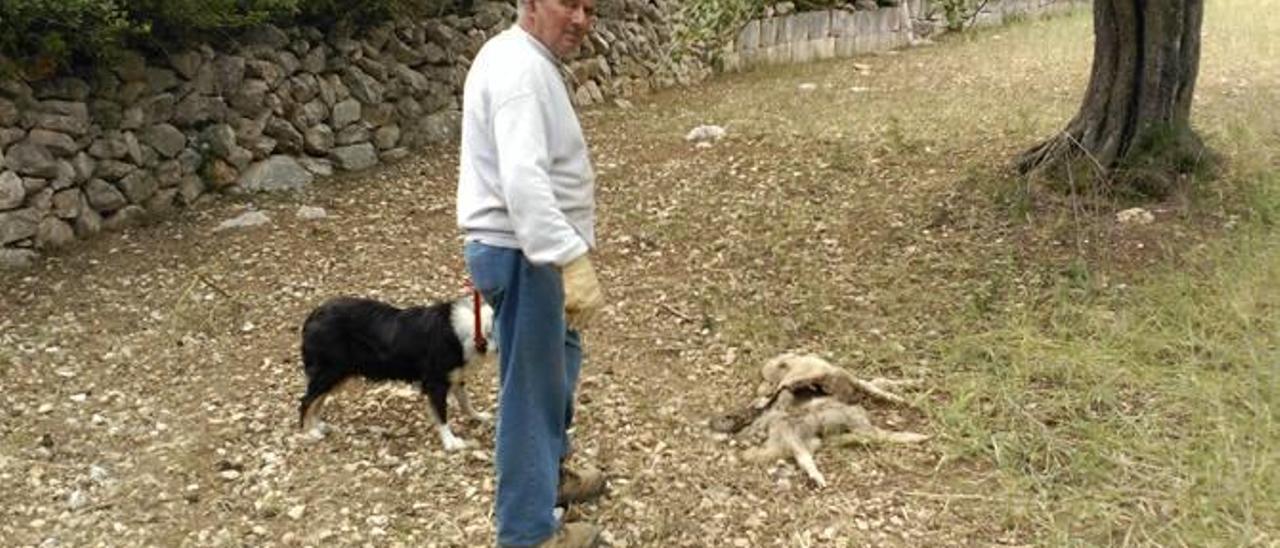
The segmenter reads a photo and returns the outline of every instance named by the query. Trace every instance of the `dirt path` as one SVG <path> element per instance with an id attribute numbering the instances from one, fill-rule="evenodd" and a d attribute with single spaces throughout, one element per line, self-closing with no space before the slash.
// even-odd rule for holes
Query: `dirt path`
<path id="1" fill-rule="evenodd" d="M 1006 94 L 1025 94 L 1027 104 L 1051 105 L 1025 125 L 1025 136 L 1066 119 L 1072 87 L 1027 91 L 961 68 L 973 47 L 967 52 L 936 48 L 861 60 L 871 71 L 847 61 L 740 76 L 639 100 L 634 107 L 591 110 L 585 117 L 602 183 L 600 268 L 612 302 L 602 326 L 589 334 L 577 435 L 580 457 L 611 473 L 611 496 L 575 511 L 605 526 L 614 546 L 741 546 L 956 545 L 1026 542 L 1017 532 L 982 518 L 982 475 L 957 462 L 943 462 L 941 445 L 831 449 L 818 455 L 832 486 L 815 492 L 791 465 L 759 466 L 738 461 L 735 446 L 708 433 L 704 420 L 749 396 L 753 373 L 764 359 L 788 348 L 820 351 L 859 371 L 940 380 L 945 373 L 930 370 L 930 344 L 954 330 L 957 314 L 1019 258 L 1006 225 L 962 189 L 969 166 L 990 163 L 1030 140 L 1021 133 L 1000 141 L 963 129 L 984 123 Z M 420 157 L 354 181 L 331 181 L 299 196 L 251 199 L 275 221 L 268 227 L 214 233 L 215 225 L 244 211 L 249 201 L 221 200 L 184 217 L 102 238 L 29 272 L 0 277 L 0 544 L 57 546 L 298 545 L 333 546 L 491 546 L 491 432 L 469 424 L 461 432 L 482 442 L 478 451 L 446 455 L 429 429 L 424 402 L 410 391 L 379 389 L 338 399 L 327 411 L 338 432 L 317 443 L 296 434 L 295 407 L 301 388 L 296 329 L 311 306 L 335 294 L 362 294 L 405 304 L 459 292 L 464 275 L 453 220 L 453 150 L 429 150 Z M 991 50 L 993 68 L 1031 79 L 1037 53 Z M 731 137 L 704 150 L 683 142 L 683 133 L 700 122 L 725 124 Z M 911 93 L 942 95 L 981 84 L 973 104 L 928 110 L 929 98 L 902 102 Z M 924 415 L 877 410 L 877 421 L 931 432 Z M 293 215 L 301 205 L 325 207 L 330 218 L 308 222 Z M 477 385 L 479 403 L 492 406 L 492 368 Z"/>

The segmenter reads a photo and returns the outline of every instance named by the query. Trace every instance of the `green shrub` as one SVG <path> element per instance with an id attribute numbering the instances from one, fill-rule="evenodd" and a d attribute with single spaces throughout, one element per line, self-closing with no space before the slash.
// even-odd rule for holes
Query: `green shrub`
<path id="1" fill-rule="evenodd" d="M 0 0 L 0 76 L 17 76 L 33 79 L 44 78 L 64 68 L 70 63 L 96 59 L 119 43 L 120 38 L 132 31 L 131 25 L 125 13 L 114 0 Z"/>
<path id="2" fill-rule="evenodd" d="M 268 22 L 286 26 L 300 22 L 326 28 L 338 25 L 351 25 L 356 28 L 377 24 L 390 19 L 438 16 L 458 10 L 461 5 L 452 0 L 50 0 L 0 0 L 0 76 L 16 76 L 31 80 L 46 78 L 79 65 L 90 65 L 104 61 L 124 47 L 140 47 L 153 50 L 165 50 L 203 41 L 220 41 L 252 25 Z"/>
<path id="3" fill-rule="evenodd" d="M 744 24 L 762 13 L 766 4 L 766 0 L 687 0 L 681 7 L 675 20 L 675 56 L 694 55 L 714 65 L 720 62 L 720 52 Z"/>

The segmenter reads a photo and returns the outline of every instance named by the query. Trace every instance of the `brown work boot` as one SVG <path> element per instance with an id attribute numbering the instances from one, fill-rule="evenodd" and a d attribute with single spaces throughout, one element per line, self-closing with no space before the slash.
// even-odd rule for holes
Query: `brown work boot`
<path id="1" fill-rule="evenodd" d="M 595 499 L 602 495 L 606 487 L 604 474 L 597 469 L 589 467 L 575 470 L 562 463 L 560 470 L 560 478 L 556 506 L 562 506 L 572 503 L 582 503 Z"/>
<path id="2" fill-rule="evenodd" d="M 600 527 L 584 522 L 564 523 L 553 536 L 539 544 L 538 548 L 591 548 L 598 545 L 602 531 Z"/>

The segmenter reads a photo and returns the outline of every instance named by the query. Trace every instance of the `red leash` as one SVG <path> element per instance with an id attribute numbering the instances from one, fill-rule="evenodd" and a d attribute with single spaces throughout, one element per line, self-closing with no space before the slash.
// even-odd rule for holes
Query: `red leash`
<path id="1" fill-rule="evenodd" d="M 482 329 L 482 319 L 481 315 L 482 301 L 482 296 L 469 278 L 465 283 L 465 287 L 471 291 L 473 299 L 474 335 L 474 345 L 478 354 L 485 354 L 487 351 L 487 342 Z"/>

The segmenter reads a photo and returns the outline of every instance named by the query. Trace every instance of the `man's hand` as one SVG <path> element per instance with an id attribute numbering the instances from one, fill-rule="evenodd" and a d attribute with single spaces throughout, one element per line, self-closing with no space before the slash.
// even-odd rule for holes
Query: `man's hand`
<path id="1" fill-rule="evenodd" d="M 605 302 L 596 274 L 587 254 L 584 254 L 562 267 L 562 274 L 564 287 L 566 320 L 570 329 L 580 330 L 586 327 L 603 307 Z"/>

